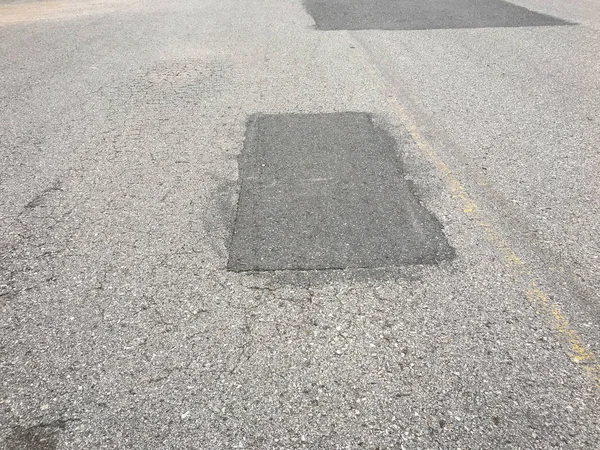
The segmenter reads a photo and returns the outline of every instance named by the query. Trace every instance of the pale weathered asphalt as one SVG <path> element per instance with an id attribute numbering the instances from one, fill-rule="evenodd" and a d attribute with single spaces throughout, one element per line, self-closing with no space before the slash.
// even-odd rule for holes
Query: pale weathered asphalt
<path id="1" fill-rule="evenodd" d="M 406 30 L 320 30 L 300 0 L 176 0 L 0 2 L 0 448 L 65 449 L 98 448 L 295 448 L 592 449 L 600 447 L 600 394 L 596 356 L 600 353 L 600 228 L 600 154 L 600 16 L 594 3 L 520 0 L 518 5 L 578 25 Z M 388 131 L 401 151 L 404 177 L 412 192 L 439 223 L 455 256 L 434 264 L 347 270 L 239 272 L 227 271 L 239 189 L 238 164 L 250 116 L 348 113 L 369 113 Z"/>

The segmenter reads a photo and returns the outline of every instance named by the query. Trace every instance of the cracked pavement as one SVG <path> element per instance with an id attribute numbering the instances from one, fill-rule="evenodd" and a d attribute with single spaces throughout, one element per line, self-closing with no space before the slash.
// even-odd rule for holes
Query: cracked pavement
<path id="1" fill-rule="evenodd" d="M 518 5 L 580 25 L 471 29 L 320 31 L 299 0 L 222 1 L 148 0 L 55 6 L 53 2 L 26 2 L 0 1 L 0 13 L 9 11 L 0 25 L 0 449 L 161 448 L 203 448 L 600 449 L 600 394 L 592 360 L 578 360 L 574 343 L 600 355 L 598 149 L 600 20 L 585 12 L 592 2 L 573 6 L 542 0 L 519 0 Z M 238 156 L 242 152 L 248 117 L 257 114 L 318 114 L 366 112 L 384 124 L 402 152 L 405 174 L 425 208 L 438 219 L 456 257 L 436 264 L 366 269 L 237 273 L 226 270 L 238 192 Z M 478 216 L 466 214 L 439 169 L 422 149 L 438 154 L 478 204 Z M 568 327 L 527 297 L 535 278 L 568 321 Z M 414 128 L 392 106 L 392 96 L 415 122 Z M 505 258 L 507 247 L 520 256 L 518 264 Z"/>

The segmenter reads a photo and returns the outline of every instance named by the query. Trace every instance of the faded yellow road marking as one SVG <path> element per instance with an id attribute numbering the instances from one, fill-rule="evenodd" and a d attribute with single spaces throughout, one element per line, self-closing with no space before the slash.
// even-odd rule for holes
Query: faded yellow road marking
<path id="1" fill-rule="evenodd" d="M 527 297 L 537 309 L 539 313 L 543 314 L 553 326 L 559 335 L 563 337 L 569 345 L 571 360 L 579 367 L 595 382 L 596 386 L 600 389 L 600 364 L 598 359 L 595 355 L 583 342 L 560 309 L 541 288 L 526 268 L 525 264 L 509 246 L 496 230 L 493 225 L 481 219 L 481 209 L 462 185 L 460 181 L 428 142 L 405 109 L 401 106 L 396 97 L 386 84 L 384 76 L 375 65 L 371 63 L 363 46 L 354 39 L 349 37 L 353 42 L 354 46 L 360 48 L 364 66 L 372 75 L 380 87 L 381 92 L 385 95 L 392 110 L 409 133 L 416 146 L 429 162 L 433 165 L 463 211 L 468 216 L 478 220 L 479 225 L 483 228 L 488 239 L 497 249 L 507 264 L 522 273 L 527 275 L 529 279 L 529 285 L 526 292 Z"/>
<path id="2" fill-rule="evenodd" d="M 527 294 L 528 299 L 534 303 L 547 314 L 551 314 L 553 323 L 558 332 L 569 342 L 571 350 L 571 359 L 579 366 L 594 380 L 598 387 L 600 387 L 600 365 L 595 355 L 586 347 L 577 334 L 571 327 L 567 318 L 561 312 L 557 305 L 553 303 L 545 292 L 538 288 L 532 279 L 532 284 Z"/>

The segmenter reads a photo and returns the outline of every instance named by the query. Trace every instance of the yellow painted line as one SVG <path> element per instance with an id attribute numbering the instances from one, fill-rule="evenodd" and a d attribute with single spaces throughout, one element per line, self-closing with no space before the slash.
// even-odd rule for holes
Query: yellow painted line
<path id="1" fill-rule="evenodd" d="M 518 266 L 524 264 L 521 260 L 504 241 L 498 234 L 490 223 L 484 222 L 480 222 L 479 225 L 484 228 L 489 241 L 493 242 L 504 259 L 507 264 L 512 265 Z"/>
<path id="2" fill-rule="evenodd" d="M 536 281 L 524 267 L 524 263 L 510 247 L 496 230 L 492 224 L 479 219 L 478 224 L 485 230 L 485 234 L 490 242 L 496 247 L 506 264 L 529 276 L 530 280 L 526 294 L 539 313 L 546 317 L 553 326 L 558 334 L 563 337 L 569 346 L 571 360 L 579 367 L 595 382 L 596 386 L 600 389 L 600 364 L 598 359 L 595 355 L 583 342 L 560 309 L 538 285 Z M 464 213 L 471 218 L 480 219 L 482 215 L 480 208 L 463 186 L 458 178 L 434 150 L 405 109 L 401 106 L 396 97 L 386 85 L 384 76 L 370 61 L 362 45 L 358 43 L 361 50 L 364 66 L 375 78 L 394 113 L 407 130 L 418 149 L 435 168 L 454 198 L 459 204 Z"/>
<path id="3" fill-rule="evenodd" d="M 595 382 L 598 387 L 600 387 L 600 365 L 597 358 L 594 353 L 590 351 L 577 334 L 571 327 L 568 320 L 560 310 L 556 304 L 552 303 L 546 293 L 537 287 L 536 283 L 532 280 L 531 288 L 527 292 L 528 299 L 547 314 L 551 315 L 553 324 L 560 335 L 562 335 L 569 342 L 572 361 L 584 370 Z"/>

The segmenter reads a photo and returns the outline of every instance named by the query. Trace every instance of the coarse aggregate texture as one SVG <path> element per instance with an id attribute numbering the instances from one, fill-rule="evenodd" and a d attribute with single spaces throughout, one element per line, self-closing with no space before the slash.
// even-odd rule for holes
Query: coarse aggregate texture
<path id="1" fill-rule="evenodd" d="M 97 1 L 87 9 L 40 17 L 22 9 L 19 22 L 0 24 L 0 447 L 53 449 L 112 448 L 160 449 L 203 448 L 593 449 L 600 447 L 599 388 L 573 360 L 568 339 L 554 328 L 553 319 L 526 298 L 532 276 L 546 290 L 591 351 L 600 354 L 598 231 L 600 201 L 598 179 L 600 36 L 592 14 L 579 26 L 397 31 L 319 31 L 299 0 L 142 1 L 112 6 Z M 239 166 L 248 118 L 258 114 L 343 114 L 351 110 L 378 116 L 402 152 L 403 172 L 424 206 L 439 222 L 456 257 L 438 264 L 366 269 L 237 273 L 226 270 L 238 196 Z M 425 139 L 479 205 L 479 217 L 466 215 L 440 174 L 414 142 L 414 133 L 389 105 L 392 94 L 409 114 Z M 535 0 L 518 0 L 521 6 L 577 22 L 579 6 L 547 2 L 548 12 Z M 480 223 L 489 223 L 524 262 L 518 268 L 506 262 Z"/>

